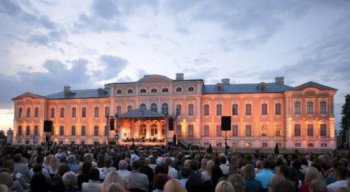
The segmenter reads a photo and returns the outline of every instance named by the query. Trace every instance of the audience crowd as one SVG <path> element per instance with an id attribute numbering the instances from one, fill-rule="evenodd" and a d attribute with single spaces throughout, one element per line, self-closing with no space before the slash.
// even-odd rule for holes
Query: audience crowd
<path id="1" fill-rule="evenodd" d="M 344 192 L 350 192 L 348 176 L 350 172 L 349 154 L 341 154 L 335 151 L 331 153 L 319 154 L 272 154 L 256 152 L 252 153 L 239 153 L 231 151 L 226 154 L 217 152 L 187 151 L 177 148 L 171 149 L 163 147 L 132 146 L 102 145 L 55 145 L 49 148 L 42 146 L 13 146 L 7 145 L 0 148 L 0 191 L 33 192 Z"/>

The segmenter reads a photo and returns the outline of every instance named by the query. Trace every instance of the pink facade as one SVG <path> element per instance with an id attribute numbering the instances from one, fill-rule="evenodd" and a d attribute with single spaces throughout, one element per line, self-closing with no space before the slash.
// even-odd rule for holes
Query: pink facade
<path id="1" fill-rule="evenodd" d="M 45 134 L 43 130 L 43 121 L 52 119 L 54 128 L 51 139 L 59 143 L 84 143 L 88 144 L 114 142 L 117 134 L 121 143 L 128 143 L 131 137 L 134 141 L 150 144 L 157 144 L 172 140 L 174 134 L 180 143 L 207 146 L 224 146 L 226 133 L 228 146 L 239 148 L 273 148 L 277 142 L 282 148 L 321 149 L 335 149 L 335 140 L 334 97 L 336 89 L 312 82 L 306 83 L 296 87 L 284 85 L 283 78 L 276 78 L 274 83 L 230 84 L 229 79 L 223 79 L 220 83 L 213 85 L 206 85 L 202 79 L 193 79 L 185 80 L 182 74 L 178 74 L 175 80 L 159 75 L 148 75 L 135 82 L 107 84 L 104 89 L 72 90 L 67 86 L 62 92 L 45 96 L 41 96 L 30 93 L 25 93 L 13 99 L 15 106 L 14 129 L 14 143 L 21 144 L 38 144 L 45 141 Z M 221 131 L 221 116 L 231 116 L 231 130 L 226 132 Z M 140 117 L 128 116 L 140 108 L 159 116 Z M 117 121 L 115 130 L 110 130 L 107 116 Z M 174 118 L 174 131 L 168 129 L 168 118 Z M 114 114 L 118 114 L 117 120 Z"/>

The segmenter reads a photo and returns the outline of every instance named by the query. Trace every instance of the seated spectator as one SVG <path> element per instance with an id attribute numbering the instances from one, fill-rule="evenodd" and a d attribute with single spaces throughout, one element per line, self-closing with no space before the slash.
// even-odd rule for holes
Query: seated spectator
<path id="1" fill-rule="evenodd" d="M 82 192 L 92 192 L 101 191 L 101 182 L 99 180 L 99 170 L 96 168 L 92 168 L 90 171 L 88 176 L 89 180 L 88 182 L 84 182 L 82 185 Z"/>

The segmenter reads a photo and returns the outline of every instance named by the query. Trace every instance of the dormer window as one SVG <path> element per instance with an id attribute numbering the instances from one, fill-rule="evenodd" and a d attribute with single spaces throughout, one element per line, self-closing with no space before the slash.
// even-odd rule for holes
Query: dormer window
<path id="1" fill-rule="evenodd" d="M 177 87 L 176 90 L 176 92 L 179 92 L 177 93 L 182 92 L 182 88 L 181 87 Z"/>
<path id="2" fill-rule="evenodd" d="M 122 94 L 122 90 L 117 90 L 117 94 Z"/>
<path id="3" fill-rule="evenodd" d="M 222 92 L 223 90 L 223 85 L 221 84 L 217 84 L 215 88 L 217 92 Z"/>
<path id="4" fill-rule="evenodd" d="M 128 94 L 132 94 L 133 92 L 133 90 L 132 89 L 128 89 Z"/>
<path id="5" fill-rule="evenodd" d="M 194 87 L 189 87 L 188 90 L 189 92 L 193 92 L 194 91 Z"/>
<path id="6" fill-rule="evenodd" d="M 168 93 L 168 88 L 163 88 L 162 91 L 162 93 Z"/>
<path id="7" fill-rule="evenodd" d="M 140 93 L 146 93 L 146 89 L 142 89 L 141 88 Z"/>
<path id="8" fill-rule="evenodd" d="M 152 90 L 151 88 L 151 93 L 157 93 L 157 89 L 153 88 Z"/>

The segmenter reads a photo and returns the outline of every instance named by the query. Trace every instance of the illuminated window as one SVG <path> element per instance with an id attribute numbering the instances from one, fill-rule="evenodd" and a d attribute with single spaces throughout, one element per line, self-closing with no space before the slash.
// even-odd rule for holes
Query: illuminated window
<path id="1" fill-rule="evenodd" d="M 204 106 L 204 116 L 209 116 L 210 112 L 208 103 L 207 105 L 206 103 Z"/>
<path id="2" fill-rule="evenodd" d="M 216 114 L 217 116 L 221 116 L 222 114 L 222 105 L 221 104 L 217 104 L 216 107 Z"/>
<path id="3" fill-rule="evenodd" d="M 238 104 L 233 104 L 232 107 L 232 115 L 236 115 L 234 116 L 238 115 Z"/>

